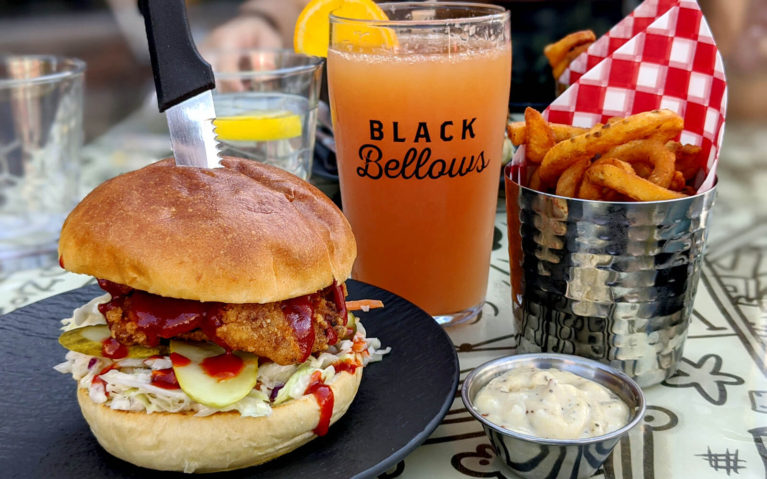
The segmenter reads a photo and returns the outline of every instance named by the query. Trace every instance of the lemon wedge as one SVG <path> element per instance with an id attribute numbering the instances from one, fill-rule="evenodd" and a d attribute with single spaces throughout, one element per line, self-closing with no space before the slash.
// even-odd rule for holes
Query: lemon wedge
<path id="1" fill-rule="evenodd" d="M 215 132 L 218 138 L 225 141 L 269 141 L 287 139 L 297 137 L 302 134 L 301 118 L 298 114 L 285 110 L 276 110 L 274 111 L 260 111 L 256 113 L 219 117 L 214 120 Z"/>
<path id="2" fill-rule="evenodd" d="M 330 24 L 329 17 L 331 12 L 340 17 L 367 20 L 389 20 L 386 15 L 373 0 L 311 0 L 300 14 L 297 20 L 294 32 L 294 47 L 296 52 L 323 57 L 327 57 L 330 35 Z M 397 45 L 396 37 L 391 29 L 371 27 L 366 27 L 359 25 L 338 25 L 336 31 L 335 43 L 344 43 L 363 48 L 368 48 L 385 46 L 389 47 Z"/>

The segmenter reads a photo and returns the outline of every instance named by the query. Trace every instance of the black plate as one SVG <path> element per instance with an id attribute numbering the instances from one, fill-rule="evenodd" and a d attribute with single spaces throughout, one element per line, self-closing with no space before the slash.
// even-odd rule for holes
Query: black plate
<path id="1" fill-rule="evenodd" d="M 393 350 L 385 359 L 366 368 L 357 397 L 344 417 L 331 427 L 329 433 L 278 459 L 260 466 L 204 477 L 253 478 L 307 477 L 340 478 L 375 476 L 392 467 L 425 440 L 438 425 L 454 399 L 459 375 L 458 360 L 451 340 L 430 316 L 412 304 L 386 291 L 360 282 L 348 281 L 349 299 L 376 298 L 384 301 L 385 308 L 359 314 L 370 336 L 375 336 Z M 0 317 L 0 470 L 3 477 L 136 478 L 190 476 L 146 470 L 112 457 L 99 446 L 81 415 L 75 396 L 76 385 L 72 377 L 55 372 L 51 367 L 64 360 L 65 350 L 57 344 L 59 320 L 70 315 L 73 309 L 101 293 L 97 286 L 87 286 L 39 302 Z"/>

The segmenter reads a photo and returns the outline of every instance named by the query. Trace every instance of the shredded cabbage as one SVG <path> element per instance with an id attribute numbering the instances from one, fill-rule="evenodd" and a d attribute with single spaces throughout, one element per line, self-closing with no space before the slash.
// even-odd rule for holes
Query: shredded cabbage
<path id="1" fill-rule="evenodd" d="M 62 326 L 62 330 L 66 331 L 86 326 L 107 324 L 105 319 L 98 309 L 98 305 L 111 301 L 111 295 L 106 293 L 91 300 L 84 305 L 74 310 L 72 317 L 61 320 Z"/>
<path id="2" fill-rule="evenodd" d="M 367 338 L 361 323 L 357 320 L 354 338 L 342 340 L 319 355 L 313 355 L 300 365 L 281 365 L 274 363 L 266 363 L 259 366 L 257 386 L 246 397 L 235 403 L 222 408 L 214 408 L 195 402 L 182 389 L 164 389 L 151 384 L 152 370 L 172 368 L 169 356 L 155 357 L 146 359 L 126 358 L 115 360 L 87 355 L 72 351 L 67 352 L 64 362 L 53 367 L 62 374 L 69 374 L 78 381 L 79 387 L 87 389 L 91 400 L 117 410 L 155 412 L 172 412 L 193 411 L 198 417 L 225 411 L 237 411 L 243 416 L 256 417 L 270 415 L 272 406 L 303 396 L 313 373 L 320 370 L 324 382 L 331 385 L 335 376 L 334 363 L 346 360 L 356 361 L 364 366 L 371 362 L 380 361 L 390 348 L 381 348 L 381 342 L 376 338 Z M 98 305 L 109 300 L 111 295 L 106 294 L 96 298 L 74 311 L 72 317 L 62 320 L 62 330 L 105 323 L 103 316 L 98 311 Z M 366 342 L 367 348 L 361 352 L 355 352 L 351 349 L 362 341 Z"/>

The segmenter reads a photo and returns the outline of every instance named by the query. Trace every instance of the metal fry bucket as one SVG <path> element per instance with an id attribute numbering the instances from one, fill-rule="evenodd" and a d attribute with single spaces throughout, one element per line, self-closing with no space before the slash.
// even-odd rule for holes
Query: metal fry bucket
<path id="1" fill-rule="evenodd" d="M 577 355 L 601 361 L 623 371 L 643 386 L 656 384 L 673 375 L 681 358 L 700 273 L 710 214 L 715 198 L 715 188 L 697 195 L 670 201 L 629 203 L 577 200 L 535 191 L 517 184 L 508 168 L 505 175 L 511 281 L 512 307 L 519 337 L 518 353 L 553 352 Z"/>

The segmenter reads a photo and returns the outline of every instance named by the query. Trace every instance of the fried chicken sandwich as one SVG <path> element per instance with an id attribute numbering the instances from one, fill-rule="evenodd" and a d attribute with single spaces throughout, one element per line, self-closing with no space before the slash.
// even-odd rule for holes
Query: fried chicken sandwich
<path id="1" fill-rule="evenodd" d="M 178 167 L 169 159 L 114 178 L 97 187 L 73 210 L 62 227 L 59 246 L 60 264 L 67 270 L 96 277 L 104 293 L 79 309 L 66 321 L 60 343 L 69 350 L 65 362 L 55 367 L 79 381 L 77 395 L 82 413 L 100 444 L 111 454 L 137 465 L 154 469 L 205 472 L 234 469 L 258 464 L 286 453 L 323 433 L 346 412 L 356 393 L 365 364 L 380 356 L 380 342 L 366 336 L 363 328 L 346 309 L 344 280 L 349 276 L 357 249 L 349 224 L 334 204 L 315 187 L 277 168 L 242 159 L 225 158 L 220 169 Z"/>

